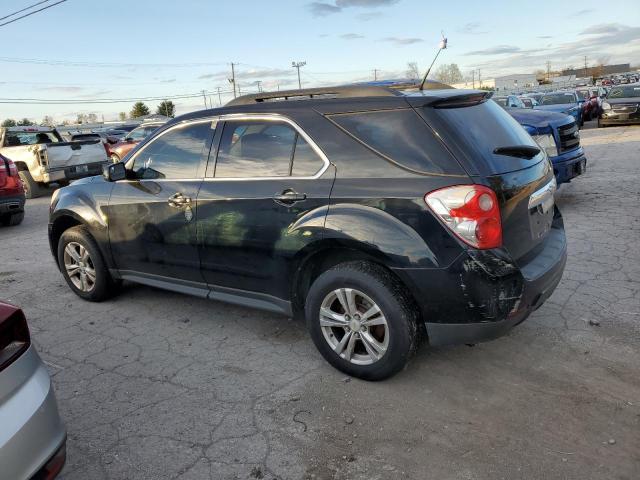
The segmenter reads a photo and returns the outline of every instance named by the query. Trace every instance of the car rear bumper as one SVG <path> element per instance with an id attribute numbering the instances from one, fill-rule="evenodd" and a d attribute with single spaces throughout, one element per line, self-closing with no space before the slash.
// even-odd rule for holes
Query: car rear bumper
<path id="1" fill-rule="evenodd" d="M 43 179 L 44 183 L 55 182 L 62 180 L 68 180 L 68 181 L 102 174 L 103 166 L 111 163 L 110 159 L 105 158 L 105 160 L 101 162 L 97 162 L 86 164 L 76 165 L 49 171 L 43 175 Z"/>
<path id="2" fill-rule="evenodd" d="M 476 251 L 477 255 L 465 254 L 446 269 L 394 269 L 409 287 L 418 302 L 430 344 L 436 346 L 475 343 L 494 339 L 503 335 L 516 325 L 523 321 L 549 298 L 561 280 L 567 257 L 566 240 L 562 218 L 557 210 L 549 235 L 534 253 L 534 256 L 518 264 L 503 254 Z"/>
<path id="3" fill-rule="evenodd" d="M 24 354 L 0 374 L 0 466 L 0 477 L 10 479 L 19 479 L 40 478 L 36 475 L 44 469 L 62 468 L 65 452 L 66 432 L 59 414 L 49 374 L 32 345 Z"/>
<path id="4" fill-rule="evenodd" d="M 25 196 L 23 193 L 22 195 L 12 196 L 6 197 L 0 196 L 0 215 L 7 214 L 15 213 L 19 213 L 24 211 L 25 200 Z"/>

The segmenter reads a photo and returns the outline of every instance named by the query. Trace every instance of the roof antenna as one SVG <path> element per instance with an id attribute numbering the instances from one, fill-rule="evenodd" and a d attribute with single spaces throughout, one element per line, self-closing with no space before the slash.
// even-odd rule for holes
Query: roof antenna
<path id="1" fill-rule="evenodd" d="M 424 86 L 431 69 L 433 66 L 441 51 L 447 48 L 447 38 L 445 37 L 443 32 L 441 32 L 441 36 L 442 36 L 441 40 L 439 43 L 439 48 L 436 54 L 434 59 L 425 74 L 419 87 L 419 90 L 422 91 L 424 90 Z"/>

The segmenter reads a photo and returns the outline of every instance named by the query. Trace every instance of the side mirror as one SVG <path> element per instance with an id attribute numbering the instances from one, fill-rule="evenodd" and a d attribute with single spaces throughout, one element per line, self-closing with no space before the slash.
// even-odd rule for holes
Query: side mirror
<path id="1" fill-rule="evenodd" d="M 118 162 L 119 163 L 110 164 L 103 167 L 103 176 L 107 181 L 112 182 L 122 180 L 126 178 L 126 169 L 124 163 Z"/>

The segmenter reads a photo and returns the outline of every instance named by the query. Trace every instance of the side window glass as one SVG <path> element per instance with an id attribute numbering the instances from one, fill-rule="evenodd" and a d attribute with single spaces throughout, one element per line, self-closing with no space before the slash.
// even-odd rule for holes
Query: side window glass
<path id="1" fill-rule="evenodd" d="M 297 177 L 306 177 L 315 175 L 323 166 L 323 161 L 313 149 L 311 146 L 302 136 L 298 135 L 297 138 L 293 160 L 292 172 L 292 176 Z"/>
<path id="2" fill-rule="evenodd" d="M 286 123 L 259 120 L 253 121 L 243 121 L 239 120 L 225 122 L 217 158 L 215 170 L 215 178 L 247 178 L 288 176 L 295 144 L 296 131 Z"/>
<path id="3" fill-rule="evenodd" d="M 195 178 L 202 156 L 203 149 L 211 132 L 211 122 L 202 122 L 175 128 L 154 139 L 136 154 L 133 167 L 136 178 L 143 179 L 178 179 Z"/>

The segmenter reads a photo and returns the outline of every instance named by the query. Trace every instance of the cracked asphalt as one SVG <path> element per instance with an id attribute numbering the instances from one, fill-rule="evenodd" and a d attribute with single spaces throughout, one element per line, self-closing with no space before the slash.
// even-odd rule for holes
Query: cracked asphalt
<path id="1" fill-rule="evenodd" d="M 68 458 L 62 479 L 403 479 L 640 479 L 640 243 L 640 126 L 584 130 L 581 138 L 589 160 L 587 173 L 557 193 L 569 241 L 569 258 L 563 280 L 549 301 L 505 338 L 476 346 L 432 349 L 423 346 L 406 370 L 386 382 L 370 383 L 348 378 L 325 363 L 316 351 L 301 322 L 261 312 L 131 284 L 115 299 L 99 304 L 86 303 L 72 294 L 54 265 L 47 242 L 48 197 L 27 202 L 25 223 L 18 227 L 0 229 L 0 297 L 24 308 L 38 349 L 53 378 L 60 410 L 68 429 Z"/>

